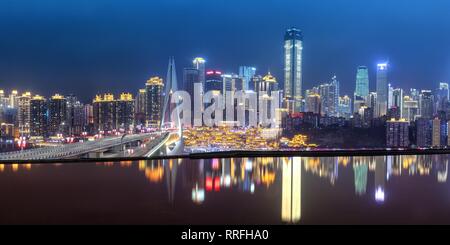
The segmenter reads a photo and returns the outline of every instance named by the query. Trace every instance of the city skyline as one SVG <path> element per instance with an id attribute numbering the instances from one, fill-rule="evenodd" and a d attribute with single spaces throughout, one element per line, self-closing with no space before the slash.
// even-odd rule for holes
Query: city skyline
<path id="1" fill-rule="evenodd" d="M 196 29 L 190 18 L 184 31 L 178 28 L 176 14 L 188 17 L 212 6 L 205 2 L 191 1 L 189 6 L 172 4 L 174 1 L 134 4 L 125 8 L 131 13 L 137 13 L 133 18 L 130 14 L 118 15 L 119 1 L 89 3 L 85 4 L 69 3 L 56 4 L 51 8 L 45 3 L 27 5 L 9 2 L 3 3 L 10 12 L 1 15 L 1 29 L 8 35 L 0 41 L 0 80 L 6 89 L 32 90 L 39 94 L 47 93 L 78 94 L 81 100 L 88 101 L 97 93 L 109 92 L 120 93 L 124 84 L 132 92 L 136 90 L 151 76 L 164 77 L 167 57 L 175 56 L 178 68 L 191 67 L 193 57 L 204 57 L 208 68 L 237 73 L 239 66 L 254 66 L 261 75 L 269 70 L 280 82 L 283 77 L 283 58 L 282 35 L 287 28 L 295 26 L 304 32 L 303 91 L 327 80 L 335 73 L 341 83 L 343 94 L 353 95 L 355 70 L 357 66 L 364 65 L 369 68 L 370 82 L 375 81 L 376 64 L 386 60 L 391 60 L 390 81 L 397 87 L 412 86 L 423 90 L 425 84 L 447 81 L 450 73 L 447 68 L 450 60 L 446 55 L 450 38 L 445 33 L 447 16 L 439 14 L 450 3 L 440 2 L 432 6 L 419 1 L 408 8 L 403 7 L 410 2 L 400 1 L 392 2 L 380 1 L 360 4 L 356 2 L 338 3 L 323 0 L 320 5 L 327 5 L 325 9 L 317 9 L 317 3 L 295 3 L 301 13 L 311 11 L 304 15 L 294 15 L 292 10 L 286 10 L 292 15 L 284 15 L 279 19 L 245 23 L 246 31 L 237 25 L 232 25 L 226 14 L 223 21 L 214 21 Z M 163 19 L 174 18 L 159 28 L 140 17 L 140 12 L 158 6 L 162 10 L 154 15 Z M 236 12 L 232 0 L 215 6 L 216 13 L 228 13 L 238 22 L 243 20 L 243 15 Z M 317 20 L 314 16 L 321 13 L 328 13 L 332 9 L 336 9 L 329 18 L 336 20 L 339 28 L 331 21 Z M 25 43 L 20 37 L 21 33 L 30 34 L 38 47 Z M 96 16 L 103 16 L 111 26 L 131 27 L 128 32 L 123 28 L 110 28 L 102 21 L 97 21 Z M 107 16 L 101 15 L 99 10 L 102 6 L 114 10 Z M 59 24 L 48 21 L 61 17 L 59 12 L 68 13 Z M 407 40 L 398 37 L 395 32 L 400 27 Z M 354 10 L 367 8 L 367 18 Z M 252 7 L 256 1 L 245 1 L 242 7 Z M 69 21 L 74 21 L 74 29 L 64 30 Z M 270 8 L 273 2 L 258 3 L 263 7 Z M 394 17 L 393 13 L 401 10 L 404 17 Z M 361 23 L 350 23 L 347 19 L 358 18 Z M 23 16 L 24 23 L 18 25 L 15 19 Z M 199 17 L 209 17 L 215 13 L 202 13 Z M 48 18 L 37 22 L 32 21 L 44 15 Z M 358 34 L 358 40 L 348 33 L 352 31 Z M 177 69 L 177 76 L 182 78 L 182 69 Z M 281 12 L 280 8 L 273 7 L 275 14 Z M 91 88 L 89 94 L 84 92 L 87 85 Z M 375 85 L 371 82 L 369 90 L 374 91 Z M 423 16 L 430 13 L 430 18 L 424 20 Z M 411 52 L 417 46 L 425 48 Z M 88 28 L 83 28 L 86 23 L 93 24 Z M 418 36 L 415 27 L 422 29 Z M 216 42 L 226 37 L 227 42 Z M 111 40 L 104 39 L 114 34 Z M 420 45 L 426 42 L 434 45 Z M 427 25 L 427 30 L 419 28 Z M 182 38 L 191 33 L 188 39 Z M 260 29 L 263 24 L 267 30 Z M 409 38 L 414 34 L 414 39 Z"/>

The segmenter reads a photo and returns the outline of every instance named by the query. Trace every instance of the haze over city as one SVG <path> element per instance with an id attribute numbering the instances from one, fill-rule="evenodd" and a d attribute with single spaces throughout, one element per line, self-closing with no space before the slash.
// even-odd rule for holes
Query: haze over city
<path id="1" fill-rule="evenodd" d="M 390 64 L 389 82 L 397 87 L 434 89 L 441 82 L 448 82 L 450 75 L 450 44 L 450 18 L 446 11 L 450 6 L 449 1 L 437 0 L 431 5 L 426 0 L 334 1 L 329 0 L 311 1 L 253 1 L 222 0 L 212 1 L 193 0 L 189 1 L 116 1 L 8 1 L 0 2 L 0 82 L 5 90 L 15 89 L 49 95 L 57 92 L 65 94 L 74 92 L 81 100 L 89 102 L 96 93 L 129 91 L 133 93 L 142 86 L 149 77 L 157 75 L 166 77 L 168 56 L 175 56 L 178 77 L 182 78 L 182 68 L 192 66 L 192 57 L 205 56 L 207 68 L 218 69 L 228 73 L 237 73 L 240 65 L 256 66 L 259 74 L 266 74 L 269 69 L 281 83 L 283 79 L 283 36 L 286 29 L 293 26 L 302 30 L 304 36 L 303 63 L 303 88 L 307 89 L 320 83 L 328 82 L 334 74 L 339 78 L 342 94 L 352 95 L 355 88 L 356 68 L 360 65 L 368 65 L 371 91 L 375 89 L 376 64 L 388 60 Z"/>

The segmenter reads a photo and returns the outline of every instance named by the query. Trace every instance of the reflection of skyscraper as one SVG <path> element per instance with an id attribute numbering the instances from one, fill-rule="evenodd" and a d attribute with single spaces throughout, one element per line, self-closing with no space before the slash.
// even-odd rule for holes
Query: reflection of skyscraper
<path id="1" fill-rule="evenodd" d="M 282 166 L 282 209 L 281 214 L 283 222 L 294 223 L 299 222 L 301 218 L 301 181 L 302 169 L 301 158 L 297 157 L 292 158 L 283 158 Z"/>
<path id="2" fill-rule="evenodd" d="M 287 30 L 284 39 L 284 49 L 285 53 L 284 66 L 284 80 L 284 91 L 285 101 L 286 105 L 290 112 L 299 112 L 301 107 L 302 89 L 302 60 L 303 38 L 302 32 L 299 29 L 293 28 Z"/>
<path id="3" fill-rule="evenodd" d="M 368 165 L 363 161 L 357 161 L 360 160 L 365 159 L 365 157 L 354 157 L 353 170 L 354 168 L 354 175 L 355 193 L 358 195 L 363 195 L 366 193 L 367 185 Z"/>
<path id="4" fill-rule="evenodd" d="M 383 203 L 385 199 L 385 185 L 387 173 L 386 170 L 386 156 L 376 156 L 375 175 L 375 200 L 380 203 Z"/>
<path id="5" fill-rule="evenodd" d="M 178 159 L 166 159 L 168 160 L 163 160 L 164 170 L 166 181 L 166 187 L 167 187 L 169 203 L 173 205 L 175 194 L 176 181 L 177 175 L 178 163 Z"/>

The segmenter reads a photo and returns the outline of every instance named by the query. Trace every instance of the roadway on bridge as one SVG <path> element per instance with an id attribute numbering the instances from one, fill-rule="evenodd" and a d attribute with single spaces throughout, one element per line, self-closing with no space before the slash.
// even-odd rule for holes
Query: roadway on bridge
<path id="1" fill-rule="evenodd" d="M 47 147 L 30 149 L 21 151 L 9 152 L 0 154 L 0 160 L 38 160 L 61 159 L 68 159 L 80 157 L 89 153 L 103 150 L 138 141 L 144 142 L 145 140 L 155 140 L 155 145 L 159 144 L 159 139 L 166 136 L 155 133 L 147 133 L 145 134 L 140 134 L 126 135 L 122 141 L 122 136 L 115 136 L 102 138 L 94 141 L 80 142 L 70 144 L 66 144 L 54 147 Z M 153 141 L 147 143 L 151 147 Z M 148 152 L 142 151 L 142 155 L 144 155 Z"/>

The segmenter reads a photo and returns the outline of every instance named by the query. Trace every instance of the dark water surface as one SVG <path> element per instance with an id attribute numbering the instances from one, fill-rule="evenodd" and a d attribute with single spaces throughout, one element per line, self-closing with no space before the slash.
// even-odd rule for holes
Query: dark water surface
<path id="1" fill-rule="evenodd" d="M 317 158 L 307 157 L 281 158 L 249 158 L 193 160 L 189 159 L 128 162 L 19 165 L 0 165 L 0 224 L 450 224 L 450 187 L 447 178 L 449 155 L 430 155 L 424 156 L 330 157 Z"/>

